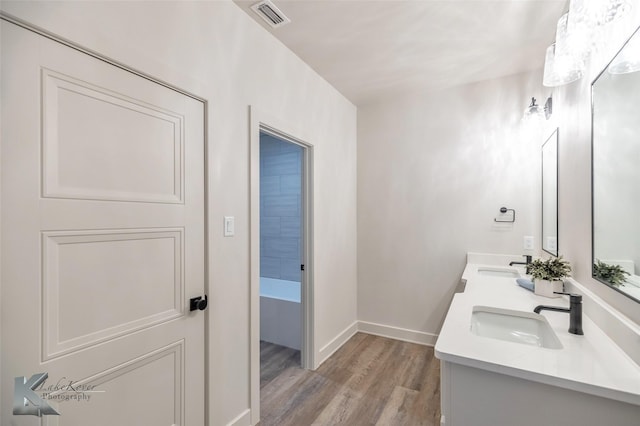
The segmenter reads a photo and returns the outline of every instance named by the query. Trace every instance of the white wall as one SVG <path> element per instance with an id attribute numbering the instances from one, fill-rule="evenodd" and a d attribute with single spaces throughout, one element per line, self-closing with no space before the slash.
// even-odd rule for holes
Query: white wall
<path id="1" fill-rule="evenodd" d="M 415 331 L 427 344 L 438 332 L 465 264 L 465 253 L 469 251 L 508 254 L 527 253 L 522 248 L 522 235 L 535 235 L 537 255 L 541 247 L 540 184 L 540 146 L 559 126 L 559 252 L 573 264 L 573 277 L 636 323 L 640 323 L 640 310 L 637 303 L 591 278 L 591 83 L 621 46 L 623 37 L 619 35 L 591 59 L 588 73 L 579 82 L 553 89 L 543 88 L 541 71 L 472 84 L 434 93 L 413 94 L 359 107 L 358 115 L 358 320 Z M 553 117 L 536 128 L 526 129 L 519 120 L 531 97 L 535 96 L 541 105 L 553 93 Z M 497 226 L 492 222 L 500 206 L 517 209 L 517 220 L 513 226 Z M 634 0 L 636 14 L 624 25 L 618 22 L 614 28 L 629 36 L 640 22 L 640 2 Z"/>
<path id="2" fill-rule="evenodd" d="M 294 122 L 310 136 L 315 146 L 315 277 L 316 351 L 327 344 L 356 320 L 356 284 L 356 108 L 325 81 L 230 1 L 104 2 L 16 2 L 2 1 L 2 10 L 83 46 L 182 88 L 208 100 L 210 262 L 209 301 L 209 402 L 211 425 L 224 425 L 246 412 L 249 406 L 249 130 L 248 105 L 252 105 L 286 122 Z M 222 237 L 222 219 L 225 214 L 236 217 L 236 237 Z"/>
<path id="3" fill-rule="evenodd" d="M 523 235 L 535 235 L 536 247 L 540 247 L 540 146 L 549 135 L 522 126 L 522 115 L 532 96 L 545 103 L 540 89 L 541 73 L 535 72 L 460 87 L 435 93 L 418 94 L 360 107 L 358 113 L 358 315 L 360 320 L 426 333 L 423 341 L 428 344 L 430 335 L 438 333 L 454 290 L 460 279 L 468 251 L 511 254 L 528 253 L 523 248 Z M 494 223 L 502 205 L 517 210 L 514 224 Z"/>

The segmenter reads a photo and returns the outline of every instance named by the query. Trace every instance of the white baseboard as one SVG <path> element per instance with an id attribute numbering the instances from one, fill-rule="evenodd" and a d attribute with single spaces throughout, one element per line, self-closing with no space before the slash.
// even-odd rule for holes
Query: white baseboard
<path id="1" fill-rule="evenodd" d="M 428 346 L 434 346 L 436 342 L 438 335 L 429 333 L 380 324 L 362 321 L 355 321 L 337 335 L 333 340 L 319 350 L 317 360 L 320 360 L 314 367 L 315 370 L 334 353 L 356 333 L 360 332 Z"/>
<path id="2" fill-rule="evenodd" d="M 354 335 L 358 330 L 358 321 L 354 321 L 354 322 L 337 335 L 337 336 L 326 345 L 320 349 L 316 358 L 316 364 L 318 364 L 314 366 L 314 370 L 318 367 L 336 351 Z"/>
<path id="3" fill-rule="evenodd" d="M 229 426 L 250 426 L 251 424 L 251 419 L 250 421 L 251 415 L 251 409 L 247 409 L 244 411 L 230 422 L 226 425 Z"/>
<path id="4" fill-rule="evenodd" d="M 423 332 L 386 325 L 362 321 L 358 321 L 358 330 L 364 333 L 371 334 L 403 341 L 420 344 L 428 346 L 434 346 L 439 335 L 430 333 Z"/>

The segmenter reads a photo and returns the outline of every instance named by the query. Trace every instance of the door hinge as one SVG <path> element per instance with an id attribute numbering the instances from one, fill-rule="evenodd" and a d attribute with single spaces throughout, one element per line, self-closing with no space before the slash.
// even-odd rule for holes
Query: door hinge
<path id="1" fill-rule="evenodd" d="M 300 270 L 303 271 L 305 270 L 305 265 L 303 264 L 300 265 Z"/>

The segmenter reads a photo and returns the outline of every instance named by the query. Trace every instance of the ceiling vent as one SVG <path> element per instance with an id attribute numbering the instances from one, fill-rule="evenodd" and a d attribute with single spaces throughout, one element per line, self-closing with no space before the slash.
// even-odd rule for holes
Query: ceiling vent
<path id="1" fill-rule="evenodd" d="M 270 0 L 263 0 L 251 6 L 251 9 L 270 25 L 270 26 L 274 28 L 278 28 L 292 21 L 284 15 Z"/>

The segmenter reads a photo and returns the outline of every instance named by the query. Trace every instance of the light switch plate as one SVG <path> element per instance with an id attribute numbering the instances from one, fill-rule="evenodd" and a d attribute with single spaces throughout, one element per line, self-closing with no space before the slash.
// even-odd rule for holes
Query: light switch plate
<path id="1" fill-rule="evenodd" d="M 224 236 L 227 237 L 234 236 L 235 232 L 235 228 L 234 217 L 232 216 L 225 216 L 224 219 Z"/>

